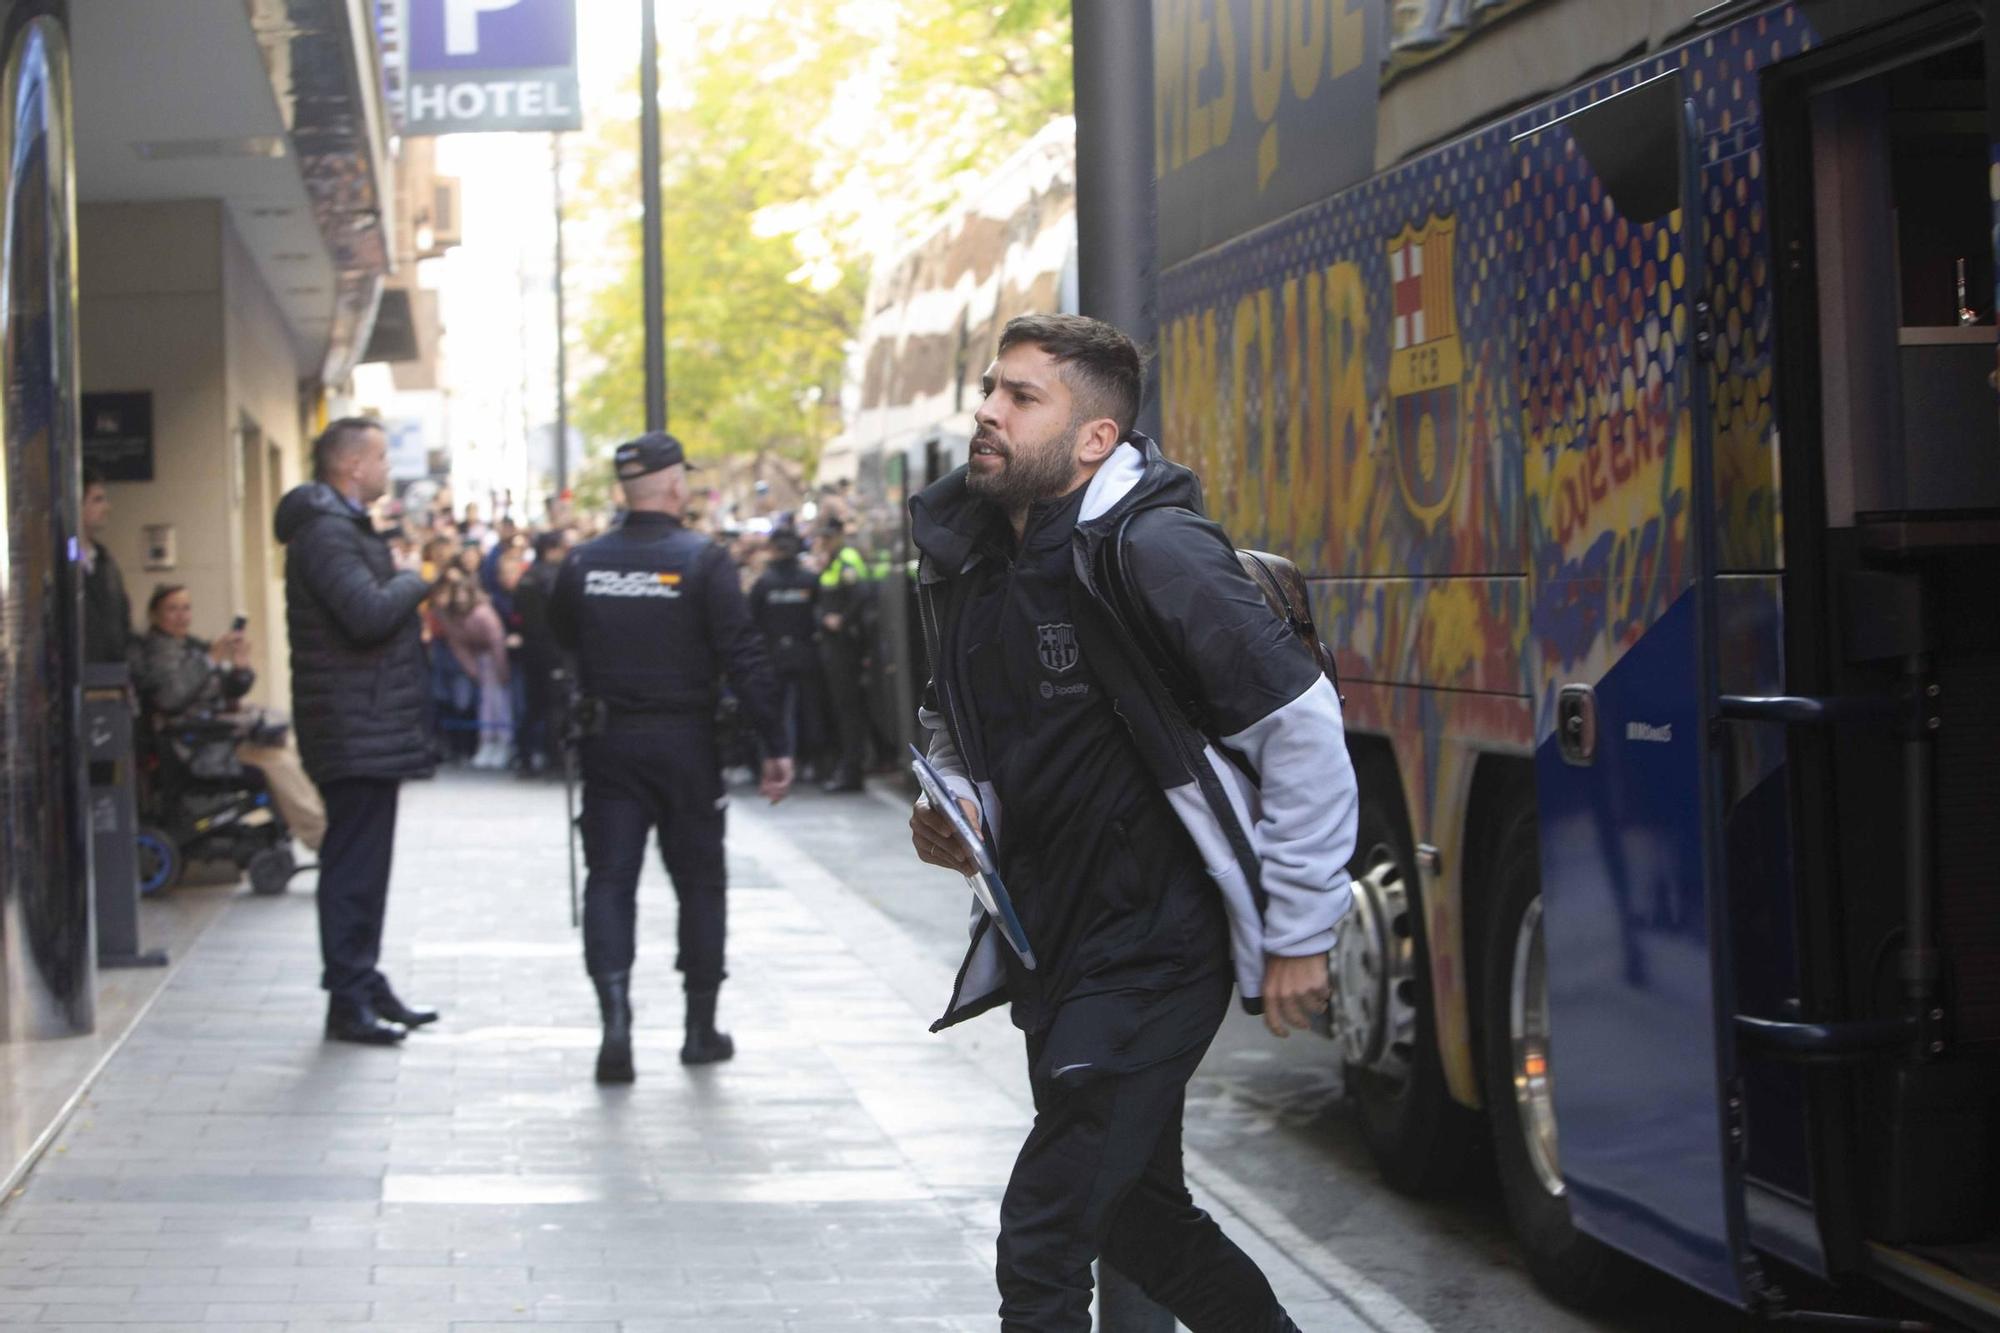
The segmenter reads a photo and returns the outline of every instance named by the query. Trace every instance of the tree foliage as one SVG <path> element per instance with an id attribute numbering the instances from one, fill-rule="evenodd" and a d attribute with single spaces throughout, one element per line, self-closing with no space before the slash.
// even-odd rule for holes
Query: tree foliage
<path id="1" fill-rule="evenodd" d="M 798 0 L 760 5 L 739 0 L 671 31 L 681 41 L 677 87 L 663 83 L 662 176 L 667 274 L 667 363 L 671 425 L 699 452 L 738 454 L 769 450 L 810 463 L 834 432 L 842 361 L 861 316 L 870 255 L 890 248 L 1072 103 L 1068 0 Z M 581 188 L 570 204 L 571 217 L 597 219 L 593 249 L 571 269 L 584 291 L 574 346 L 582 372 L 573 417 L 595 452 L 643 425 L 643 340 L 637 121 L 629 116 L 596 122 L 585 134 Z"/>

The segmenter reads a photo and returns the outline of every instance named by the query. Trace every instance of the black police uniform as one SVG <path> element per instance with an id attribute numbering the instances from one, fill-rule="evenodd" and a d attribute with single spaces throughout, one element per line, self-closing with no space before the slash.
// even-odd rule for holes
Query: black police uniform
<path id="1" fill-rule="evenodd" d="M 820 579 L 799 562 L 796 535 L 786 531 L 774 535 L 774 543 L 788 541 L 756 581 L 748 594 L 751 615 L 764 635 L 779 682 L 781 711 L 793 751 L 803 761 L 821 755 L 825 739 L 822 700 L 824 685 L 815 641 L 817 622 L 815 607 Z"/>
<path id="2" fill-rule="evenodd" d="M 832 730 L 837 743 L 833 772 L 825 786 L 828 791 L 861 791 L 867 766 L 868 720 L 867 661 L 869 603 L 873 589 L 865 582 L 865 566 L 849 542 L 831 533 L 835 546 L 829 564 L 820 576 L 817 612 L 820 618 L 819 646 L 832 716 Z M 836 629 L 827 622 L 836 615 L 840 619 Z"/>
<path id="3" fill-rule="evenodd" d="M 581 826 L 588 870 L 584 896 L 585 961 L 605 1010 L 606 1047 L 600 1056 L 600 1079 L 629 1080 L 629 975 L 635 956 L 636 892 L 649 831 L 658 828 L 661 853 L 679 899 L 679 968 L 689 998 L 687 1063 L 709 1038 L 712 1058 L 728 1058 L 726 1037 L 714 1052 L 714 996 L 725 976 L 725 796 L 714 733 L 719 679 L 724 675 L 771 757 L 790 757 L 776 705 L 777 688 L 761 635 L 750 618 L 735 568 L 725 551 L 666 513 L 633 512 L 613 531 L 576 549 L 562 564 L 549 605 L 550 628 L 561 646 L 575 654 L 586 706 L 601 720 L 580 743 L 584 792 Z M 628 479 L 686 461 L 678 441 L 657 432 L 618 448 L 618 475 Z"/>

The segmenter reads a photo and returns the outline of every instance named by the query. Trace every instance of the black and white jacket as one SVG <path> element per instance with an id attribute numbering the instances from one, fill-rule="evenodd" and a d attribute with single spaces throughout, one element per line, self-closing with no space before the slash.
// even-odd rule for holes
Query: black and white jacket
<path id="1" fill-rule="evenodd" d="M 1352 899 L 1347 865 L 1354 846 L 1357 796 L 1336 690 L 1241 568 L 1226 532 L 1201 514 L 1198 482 L 1191 471 L 1166 460 L 1152 440 L 1135 433 L 1119 446 L 1088 486 L 1072 541 L 1079 600 L 1077 633 L 1097 640 L 1096 666 L 1137 748 L 1197 848 L 1227 908 L 1236 981 L 1246 1010 L 1259 1013 L 1266 955 L 1307 956 L 1327 951 Z M 954 638 L 954 582 L 981 559 L 976 538 L 984 502 L 969 494 L 963 467 L 911 500 L 914 539 L 921 554 L 918 594 L 930 659 L 935 665 Z M 935 671 L 920 717 L 930 732 L 929 759 L 956 793 L 978 800 L 988 827 L 997 839 L 1005 821 L 994 787 L 967 757 L 973 701 L 956 698 L 948 672 Z M 971 944 L 938 1030 L 1005 1002 L 1004 945 L 974 900 Z M 1155 644 L 1178 659 L 1179 675 L 1199 690 L 1204 731 L 1171 696 L 1139 644 Z"/>

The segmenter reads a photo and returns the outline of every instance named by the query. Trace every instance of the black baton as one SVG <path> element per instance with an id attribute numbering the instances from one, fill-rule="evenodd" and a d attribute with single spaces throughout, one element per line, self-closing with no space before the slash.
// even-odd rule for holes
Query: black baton
<path id="1" fill-rule="evenodd" d="M 579 736 L 578 725 L 578 701 L 574 679 L 568 671 L 559 668 L 551 674 L 561 696 L 560 740 L 566 808 L 569 882 L 569 912 L 572 929 L 580 925 L 577 843 L 580 821 L 575 794 L 575 759 Z"/>

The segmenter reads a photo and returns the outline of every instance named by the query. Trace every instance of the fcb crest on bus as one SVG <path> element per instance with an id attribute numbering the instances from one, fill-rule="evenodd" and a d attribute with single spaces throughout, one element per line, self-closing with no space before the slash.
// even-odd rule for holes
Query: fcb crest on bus
<path id="1" fill-rule="evenodd" d="M 1429 524 L 1449 508 L 1464 457 L 1461 390 L 1464 368 L 1454 289 L 1455 218 L 1432 216 L 1423 226 L 1405 228 L 1387 243 L 1392 318 L 1388 422 L 1400 486 L 1410 510 Z"/>
<path id="2" fill-rule="evenodd" d="M 1037 625 L 1039 660 L 1046 670 L 1056 674 L 1063 674 L 1074 668 L 1079 660 L 1079 651 L 1073 625 L 1068 623 L 1044 624 Z"/>

